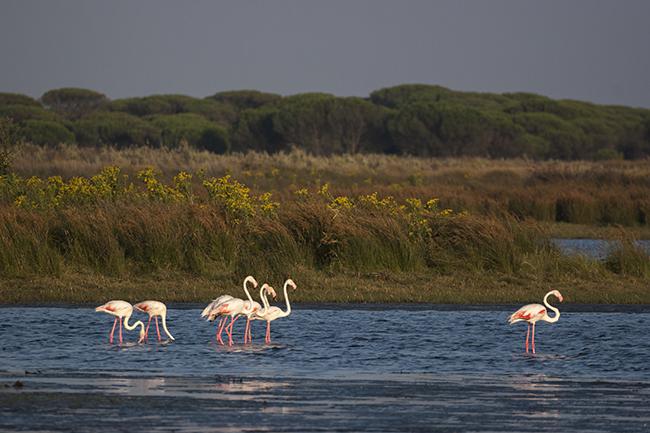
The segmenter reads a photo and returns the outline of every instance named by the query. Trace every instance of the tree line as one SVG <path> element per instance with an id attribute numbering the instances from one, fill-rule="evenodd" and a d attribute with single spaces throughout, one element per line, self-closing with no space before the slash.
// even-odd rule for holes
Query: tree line
<path id="1" fill-rule="evenodd" d="M 157 95 L 112 100 L 103 94 L 89 89 L 63 88 L 48 91 L 37 100 L 25 95 L 0 92 L 0 135 L 45 146 L 73 143 L 83 146 L 113 145 L 121 148 L 131 146 L 178 147 L 185 141 L 191 146 L 217 153 L 256 151 L 274 153 L 297 148 L 316 155 L 351 153 L 375 153 L 443 157 L 477 156 L 494 158 L 525 157 L 536 159 L 636 159 L 650 156 L 650 109 L 600 105 L 572 100 L 556 100 L 532 93 L 486 93 L 462 92 L 435 85 L 407 84 L 376 90 L 367 97 L 339 97 L 324 93 L 308 93 L 286 96 L 253 90 L 219 92 L 203 99 L 182 95 Z"/>

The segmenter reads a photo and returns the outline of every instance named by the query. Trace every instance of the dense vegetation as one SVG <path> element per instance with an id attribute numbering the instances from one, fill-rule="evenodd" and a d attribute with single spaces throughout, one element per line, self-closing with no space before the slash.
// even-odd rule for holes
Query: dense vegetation
<path id="1" fill-rule="evenodd" d="M 315 155 L 374 153 L 442 157 L 475 156 L 494 158 L 525 157 L 536 159 L 635 159 L 650 156 L 650 110 L 617 106 L 605 106 L 570 100 L 555 100 L 538 95 L 525 93 L 492 94 L 454 91 L 440 86 L 422 85 L 402 85 L 375 91 L 367 98 L 341 97 L 320 93 L 313 93 L 284 96 L 251 90 L 222 92 L 203 99 L 180 95 L 160 95 L 112 100 L 93 90 L 67 88 L 48 91 L 38 101 L 23 95 L 0 93 L 0 118 L 10 119 L 21 140 L 44 146 L 54 146 L 61 143 L 75 143 L 81 146 L 114 145 L 120 148 L 145 145 L 156 147 L 175 148 L 186 142 L 193 147 L 216 153 L 236 151 L 256 151 L 274 153 L 297 148 Z"/>
<path id="2" fill-rule="evenodd" d="M 425 202 L 432 197 L 439 198 L 441 206 L 460 212 L 464 210 L 476 215 L 500 217 L 505 215 L 518 220 L 532 219 L 542 223 L 566 223 L 596 226 L 618 225 L 643 228 L 650 228 L 650 160 L 624 161 L 536 161 L 518 159 L 492 160 L 475 158 L 449 159 L 363 154 L 349 155 L 313 156 L 301 151 L 274 154 L 258 153 L 220 155 L 183 146 L 175 149 L 155 149 L 146 147 L 119 149 L 112 147 L 91 148 L 68 145 L 52 148 L 24 144 L 14 150 L 12 157 L 14 172 L 25 177 L 36 175 L 43 177 L 60 176 L 67 180 L 77 176 L 91 177 L 107 166 L 120 166 L 135 179 L 138 172 L 153 166 L 162 172 L 162 179 L 170 183 L 179 170 L 215 177 L 230 175 L 250 186 L 254 193 L 272 192 L 277 201 L 292 200 L 294 192 L 302 188 L 317 189 L 328 183 L 332 194 L 352 197 L 377 193 L 381 196 L 391 196 L 400 202 L 415 197 Z M 195 176 L 194 191 L 201 192 L 202 186 Z"/>
<path id="3" fill-rule="evenodd" d="M 241 276 L 250 273 L 276 284 L 290 274 L 300 285 L 295 300 L 327 302 L 523 302 L 536 299 L 551 287 L 560 289 L 571 302 L 650 302 L 650 257 L 632 243 L 630 234 L 618 229 L 619 246 L 603 261 L 561 255 L 550 241 L 544 225 L 506 209 L 510 200 L 485 191 L 512 188 L 515 195 L 524 193 L 526 182 L 555 183 L 548 191 L 561 191 L 560 183 L 586 188 L 585 198 L 598 189 L 595 179 L 622 185 L 612 193 L 622 193 L 631 184 L 645 192 L 648 166 L 646 162 L 570 163 L 531 163 L 527 161 L 441 160 L 371 155 L 316 157 L 297 152 L 276 155 L 258 154 L 219 156 L 206 151 L 134 149 L 124 150 L 65 147 L 55 150 L 59 157 L 49 159 L 47 177 L 23 176 L 18 173 L 47 160 L 48 150 L 28 145 L 14 153 L 14 168 L 0 178 L 0 294 L 5 302 L 98 301 L 113 298 L 155 297 L 167 301 L 203 301 L 238 286 Z M 81 176 L 89 165 L 78 164 L 86 151 L 101 161 L 131 161 L 128 173 L 114 166 Z M 600 211 L 602 197 L 595 196 L 586 208 Z M 541 199 L 536 189 L 521 201 Z M 164 172 L 145 167 L 148 163 L 163 167 Z M 549 206 L 557 213 L 560 200 Z M 194 170 L 177 172 L 178 166 Z M 610 210 L 595 215 L 615 215 Z M 465 196 L 454 193 L 466 188 Z"/>

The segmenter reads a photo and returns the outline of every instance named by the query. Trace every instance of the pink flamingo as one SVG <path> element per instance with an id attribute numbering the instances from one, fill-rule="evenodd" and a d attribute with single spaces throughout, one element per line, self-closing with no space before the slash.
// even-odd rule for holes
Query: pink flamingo
<path id="1" fill-rule="evenodd" d="M 161 302 L 153 300 L 148 300 L 135 304 L 133 308 L 146 313 L 149 315 L 149 320 L 145 332 L 145 340 L 147 340 L 149 327 L 153 318 L 155 318 L 155 322 L 158 339 L 158 341 L 162 341 L 162 339 L 159 331 L 158 320 L 158 316 L 161 316 L 162 324 L 165 333 L 166 333 L 170 340 L 174 341 L 175 339 L 169 331 L 166 325 L 166 319 L 167 309 L 165 304 Z"/>
<path id="2" fill-rule="evenodd" d="M 551 295 L 553 295 L 561 302 L 563 302 L 563 297 L 558 290 L 552 290 L 546 294 L 543 301 L 545 306 L 556 313 L 553 317 L 548 317 L 547 310 L 542 304 L 529 304 L 522 307 L 510 316 L 509 323 L 512 324 L 521 321 L 526 321 L 528 326 L 525 345 L 526 353 L 529 353 L 529 335 L 532 327 L 532 353 L 535 354 L 535 325 L 537 321 L 542 320 L 551 323 L 557 322 L 560 317 L 560 313 L 558 309 L 552 306 L 547 302 L 547 298 Z"/>
<path id="3" fill-rule="evenodd" d="M 271 294 L 275 299 L 276 293 L 273 287 L 272 287 L 265 282 L 260 289 L 259 294 L 265 308 L 261 308 L 251 313 L 250 320 L 265 320 L 266 315 L 268 310 L 270 306 L 267 297 L 266 299 L 267 294 Z M 249 329 L 250 342 L 252 342 L 252 335 Z"/>
<path id="4" fill-rule="evenodd" d="M 221 336 L 225 328 L 228 335 L 228 330 L 226 325 L 227 321 L 227 316 L 231 316 L 231 324 L 230 329 L 232 333 L 232 325 L 241 312 L 238 313 L 236 318 L 230 315 L 230 311 L 239 305 L 239 301 L 245 302 L 242 309 L 245 312 L 254 307 L 250 302 L 253 302 L 247 290 L 247 283 L 252 283 L 256 288 L 258 284 L 256 280 L 251 276 L 247 276 L 244 280 L 243 284 L 244 290 L 251 301 L 244 301 L 238 298 L 235 298 L 229 295 L 222 295 L 211 302 L 202 312 L 201 317 L 205 317 L 210 321 L 214 321 L 218 316 L 222 316 L 219 322 L 216 337 L 217 341 L 223 345 L 224 343 Z M 221 308 L 226 302 L 230 302 L 226 309 L 228 312 L 222 314 L 223 309 Z M 232 338 L 231 335 L 229 343 L 232 345 Z M 257 304 L 260 309 L 262 307 Z"/>
<path id="5" fill-rule="evenodd" d="M 124 321 L 124 327 L 128 330 L 132 330 L 141 325 L 140 336 L 138 343 L 140 343 L 144 340 L 145 332 L 143 322 L 138 320 L 131 325 L 128 322 L 133 312 L 133 306 L 128 302 L 120 300 L 112 300 L 100 306 L 95 309 L 96 312 L 103 312 L 115 316 L 114 323 L 109 338 L 109 343 L 113 344 L 113 338 L 116 325 L 119 321 L 119 341 L 121 345 L 123 341 L 122 336 L 122 318 Z"/>
<path id="6" fill-rule="evenodd" d="M 214 321 L 217 315 L 216 312 L 217 307 L 222 303 L 233 298 L 231 295 L 221 295 L 206 306 L 202 312 L 201 317 L 205 317 L 208 321 Z M 217 334 L 216 336 L 218 341 L 222 344 L 224 343 L 221 339 L 222 326 L 223 318 L 222 318 L 219 323 Z M 211 313 L 215 310 L 215 314 Z"/>
<path id="7" fill-rule="evenodd" d="M 244 344 L 248 343 L 246 342 L 252 343 L 251 320 L 254 320 L 254 314 L 259 311 L 262 307 L 259 303 L 253 300 L 246 286 L 246 282 L 250 281 L 254 282 L 254 287 L 257 287 L 257 283 L 251 275 L 244 280 L 244 290 L 247 296 L 248 300 L 244 301 L 245 303 L 244 309 L 241 314 L 247 317 L 245 329 Z M 268 286 L 266 283 L 262 286 L 261 293 L 265 285 Z"/>
<path id="8" fill-rule="evenodd" d="M 291 279 L 287 279 L 284 284 L 283 291 L 287 309 L 286 311 L 281 310 L 278 306 L 270 306 L 266 295 L 262 296 L 262 300 L 265 306 L 265 308 L 258 313 L 259 320 L 263 320 L 267 321 L 267 326 L 265 340 L 267 344 L 271 342 L 271 332 L 270 328 L 271 322 L 279 318 L 288 316 L 291 312 L 291 308 L 287 291 L 288 286 L 290 286 L 295 290 L 297 286 Z M 275 297 L 275 292 L 271 287 L 270 293 Z"/>

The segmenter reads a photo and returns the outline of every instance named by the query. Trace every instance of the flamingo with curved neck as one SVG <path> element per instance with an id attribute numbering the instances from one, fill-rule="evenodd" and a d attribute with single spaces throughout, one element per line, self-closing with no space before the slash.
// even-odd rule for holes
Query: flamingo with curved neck
<path id="1" fill-rule="evenodd" d="M 249 275 L 244 279 L 243 286 L 244 290 L 250 301 L 245 301 L 239 298 L 235 298 L 229 295 L 224 295 L 220 296 L 207 305 L 202 312 L 201 317 L 205 317 L 209 321 L 214 321 L 217 317 L 221 317 L 218 323 L 216 334 L 217 341 L 224 346 L 222 335 L 224 328 L 229 338 L 229 345 L 232 345 L 232 326 L 237 318 L 242 314 L 246 315 L 248 308 L 252 308 L 252 299 L 248 291 L 247 284 L 252 283 L 256 288 L 258 284 L 254 277 Z M 226 325 L 228 316 L 232 318 L 230 326 Z M 257 302 L 258 308 L 262 308 Z"/>
<path id="2" fill-rule="evenodd" d="M 122 336 L 122 318 L 124 322 L 124 327 L 128 330 L 132 330 L 141 325 L 139 343 L 144 342 L 145 332 L 144 323 L 139 320 L 132 324 L 127 323 L 133 312 L 133 306 L 128 302 L 120 300 L 113 300 L 95 308 L 95 312 L 103 312 L 115 316 L 114 323 L 110 334 L 109 335 L 109 343 L 113 343 L 113 338 L 116 325 L 119 323 L 119 341 L 121 345 L 123 341 Z"/>
<path id="3" fill-rule="evenodd" d="M 158 341 L 162 341 L 161 335 L 159 330 L 158 321 L 158 317 L 161 317 L 163 329 L 171 341 L 174 341 L 175 339 L 168 329 L 166 323 L 167 308 L 165 304 L 159 301 L 151 300 L 140 302 L 134 305 L 135 309 L 143 312 L 149 314 L 149 320 L 145 332 L 145 340 L 148 340 L 148 332 L 152 319 L 155 319 L 156 331 L 157 331 Z"/>
<path id="4" fill-rule="evenodd" d="M 522 321 L 526 321 L 528 324 L 525 346 L 526 353 L 529 353 L 529 336 L 531 333 L 531 326 L 532 328 L 532 353 L 535 354 L 535 326 L 536 322 L 542 320 L 550 323 L 554 323 L 558 321 L 560 317 L 560 311 L 548 303 L 548 297 L 551 295 L 555 296 L 561 302 L 563 302 L 563 297 L 558 290 L 552 290 L 545 295 L 543 302 L 546 308 L 540 304 L 529 304 L 522 307 L 510 316 L 509 321 L 510 324 L 516 323 Z M 551 310 L 555 313 L 553 317 L 548 315 L 547 309 Z"/>
<path id="5" fill-rule="evenodd" d="M 244 281 L 243 286 L 244 291 L 247 295 L 248 301 L 245 301 L 244 311 L 242 311 L 242 315 L 245 315 L 247 318 L 245 329 L 244 343 L 252 342 L 251 323 L 250 323 L 255 313 L 262 308 L 260 304 L 252 299 L 247 287 L 247 283 L 252 283 L 256 288 L 258 285 L 257 281 L 251 276 L 247 276 Z"/>
<path id="6" fill-rule="evenodd" d="M 271 334 L 270 327 L 271 321 L 275 320 L 282 317 L 286 317 L 291 314 L 291 307 L 289 299 L 287 290 L 290 285 L 295 290 L 297 286 L 291 279 L 287 279 L 284 284 L 283 290 L 284 294 L 285 301 L 287 308 L 285 311 L 276 306 L 269 306 L 268 298 L 264 295 L 262 299 L 265 305 L 264 315 L 261 320 L 267 320 L 267 327 L 265 340 L 266 344 L 271 342 Z"/>

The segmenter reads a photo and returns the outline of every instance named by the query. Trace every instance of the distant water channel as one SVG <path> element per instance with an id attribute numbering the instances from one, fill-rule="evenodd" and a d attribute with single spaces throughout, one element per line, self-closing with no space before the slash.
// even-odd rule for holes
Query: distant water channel
<path id="1" fill-rule="evenodd" d="M 595 259 L 604 260 L 611 251 L 612 249 L 616 247 L 616 242 L 614 241 L 599 239 L 583 239 L 561 238 L 551 239 L 563 253 L 570 254 L 581 254 Z M 650 240 L 639 240 L 637 242 L 639 246 L 649 253 L 650 253 Z"/>
<path id="2" fill-rule="evenodd" d="M 113 320 L 88 308 L 0 308 L 0 431 L 190 431 L 213 432 L 266 431 L 427 432 L 431 431 L 650 432 L 650 307 L 579 308 L 563 303 L 563 314 L 558 324 L 540 324 L 537 329 L 537 356 L 523 354 L 525 325 L 506 325 L 506 319 L 514 307 L 457 307 L 384 305 L 307 308 L 297 305 L 293 314 L 272 324 L 273 343 L 264 345 L 262 324 L 253 324 L 253 345 L 242 346 L 243 322 L 235 323 L 237 345 L 225 348 L 214 343 L 214 326 L 199 319 L 199 306 L 170 306 L 169 326 L 177 342 L 136 344 L 136 333 L 127 333 L 125 345 L 108 345 L 107 336 Z"/>

